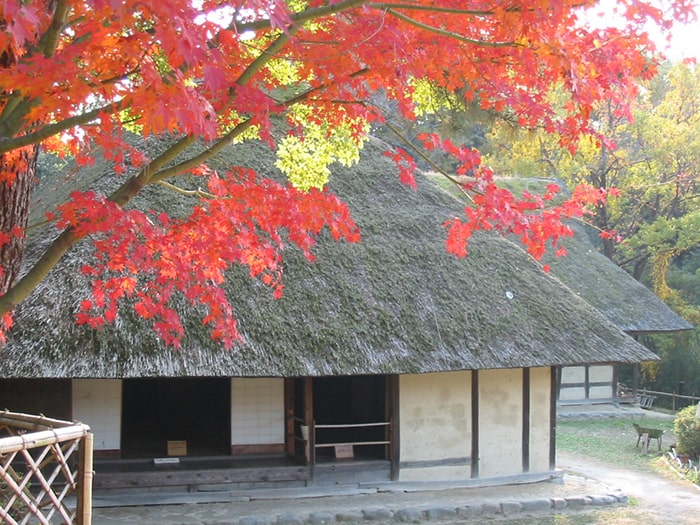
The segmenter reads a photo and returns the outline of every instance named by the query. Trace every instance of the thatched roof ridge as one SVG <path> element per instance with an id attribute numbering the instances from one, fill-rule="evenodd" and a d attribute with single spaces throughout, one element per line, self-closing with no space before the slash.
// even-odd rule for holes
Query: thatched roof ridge
<path id="1" fill-rule="evenodd" d="M 16 325 L 0 355 L 0 377 L 65 377 L 106 378 L 163 376 L 312 376 L 422 372 L 644 361 L 655 357 L 528 258 L 520 248 L 498 235 L 477 235 L 472 241 L 468 258 L 459 260 L 445 251 L 442 221 L 459 212 L 461 204 L 433 183 L 420 177 L 417 193 L 398 182 L 392 162 L 381 154 L 384 146 L 373 141 L 366 146 L 359 165 L 335 170 L 332 187 L 349 205 L 364 237 L 359 244 L 345 244 L 323 239 L 316 248 L 317 262 L 310 265 L 296 250 L 286 253 L 285 295 L 276 301 L 265 287 L 249 279 L 242 270 L 232 271 L 228 287 L 246 342 L 228 352 L 211 340 L 195 311 L 183 309 L 187 332 L 180 350 L 167 349 L 145 324 L 126 309 L 114 325 L 98 331 L 74 324 L 72 317 L 89 284 L 77 271 L 90 254 L 85 245 L 77 245 L 16 313 Z M 222 165 L 243 163 L 242 155 L 256 165 L 272 166 L 270 154 L 265 148 L 247 145 L 245 150 L 233 148 L 219 159 Z M 141 206 L 178 205 L 160 188 L 152 188 L 137 204 Z M 98 162 L 94 172 L 109 172 L 108 167 Z"/>

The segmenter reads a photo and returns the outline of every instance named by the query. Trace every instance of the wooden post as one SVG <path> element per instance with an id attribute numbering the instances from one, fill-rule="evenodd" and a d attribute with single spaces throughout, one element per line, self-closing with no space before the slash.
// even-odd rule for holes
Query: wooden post
<path id="1" fill-rule="evenodd" d="M 284 378 L 284 398 L 286 419 L 285 434 L 285 451 L 288 456 L 295 456 L 295 412 L 294 379 L 290 378 Z"/>
<path id="2" fill-rule="evenodd" d="M 94 472 L 93 471 L 93 448 L 94 436 L 90 431 L 80 440 L 78 454 L 78 472 L 77 503 L 76 516 L 78 525 L 91 525 L 92 509 L 92 485 Z"/>
<path id="3" fill-rule="evenodd" d="M 391 478 L 392 481 L 398 481 L 400 474 L 400 403 L 399 393 L 400 379 L 400 375 L 392 375 L 387 377 L 389 384 L 390 397 L 388 411 L 390 424 L 388 431 L 390 446 Z"/>

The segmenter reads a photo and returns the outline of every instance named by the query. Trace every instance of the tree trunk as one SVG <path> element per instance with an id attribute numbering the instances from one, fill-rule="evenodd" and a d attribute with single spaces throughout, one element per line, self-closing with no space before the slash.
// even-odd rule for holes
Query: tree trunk
<path id="1" fill-rule="evenodd" d="M 24 230 L 28 222 L 31 192 L 35 180 L 38 152 L 38 146 L 32 146 L 22 151 L 23 161 L 13 165 L 8 165 L 4 162 L 4 158 L 0 155 L 0 173 L 12 172 L 19 164 L 21 171 L 15 171 L 11 180 L 4 180 L 0 182 L 0 231 L 9 233 L 18 229 Z M 0 248 L 0 265 L 4 271 L 0 275 L 0 295 L 4 294 L 14 283 L 18 278 L 25 245 L 25 240 L 23 236 L 12 236 L 11 240 Z"/>

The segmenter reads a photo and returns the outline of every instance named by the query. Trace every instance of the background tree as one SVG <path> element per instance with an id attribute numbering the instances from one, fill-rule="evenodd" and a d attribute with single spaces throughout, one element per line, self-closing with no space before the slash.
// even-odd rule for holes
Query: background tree
<path id="1" fill-rule="evenodd" d="M 3 212 L 15 219 L 0 232 L 3 282 L 0 310 L 5 329 L 12 323 L 10 314 L 76 241 L 94 243 L 98 263 L 84 270 L 94 277 L 93 297 L 84 299 L 78 321 L 98 326 L 117 317 L 119 304 L 126 298 L 166 341 L 176 345 L 183 330 L 168 300 L 178 294 L 203 308 L 213 336 L 230 347 L 237 336 L 231 304 L 219 287 L 230 264 L 248 265 L 251 275 L 281 293 L 281 250 L 289 243 L 298 245 L 310 258 L 314 237 L 326 226 L 336 238 L 355 240 L 358 233 L 343 204 L 322 189 L 333 162 L 354 162 L 370 124 L 385 117 L 370 97 L 380 88 L 404 117 L 415 118 L 420 84 L 425 82 L 487 110 L 509 110 L 518 123 L 557 134 L 562 145 L 573 147 L 581 134 L 591 133 L 589 115 L 600 99 L 624 106 L 640 78 L 650 79 L 655 70 L 648 57 L 653 48 L 642 28 L 650 21 L 664 26 L 693 12 L 693 0 L 676 0 L 665 13 L 643 0 L 623 0 L 618 5 L 622 27 L 591 30 L 579 23 L 584 1 L 560 0 L 554 2 L 477 0 L 466 3 L 449 0 L 391 3 L 345 0 L 329 3 L 318 0 L 173 0 L 169 1 L 53 0 L 42 2 L 8 1 L 0 4 L 0 172 Z M 545 243 L 567 232 L 558 219 L 580 213 L 583 205 L 601 198 L 596 191 L 578 191 L 575 199 L 543 214 L 532 214 L 546 204 L 533 197 L 518 199 L 496 190 L 476 151 L 456 147 L 433 136 L 423 139 L 427 148 L 442 147 L 459 160 L 459 171 L 476 177 L 466 188 L 476 204 L 448 223 L 448 249 L 462 256 L 472 230 L 493 227 L 519 234 L 532 254 L 540 254 Z M 77 191 L 48 216 L 58 232 L 41 257 L 17 280 L 27 191 L 11 193 L 31 177 L 36 145 L 76 156 L 78 162 L 89 162 L 91 150 L 99 146 L 112 161 L 121 185 L 109 196 Z M 289 185 L 278 184 L 240 165 L 225 173 L 213 173 L 205 162 L 232 141 L 265 140 L 278 151 L 278 166 L 288 175 Z M 155 216 L 125 205 L 150 184 L 163 184 L 194 202 L 190 217 Z M 155 153 L 126 140 L 126 130 L 161 139 Z M 404 181 L 411 183 L 414 160 L 402 150 L 392 152 Z M 570 95 L 563 111 L 547 98 L 555 85 Z M 271 121 L 276 114 L 286 119 L 286 132 L 275 134 Z M 202 179 L 196 192 L 180 183 L 185 175 Z"/>
<path id="2" fill-rule="evenodd" d="M 666 64 L 660 74 L 645 84 L 631 106 L 631 114 L 626 114 L 623 108 L 610 101 L 603 101 L 596 105 L 592 117 L 597 130 L 603 134 L 604 140 L 596 135 L 583 137 L 574 155 L 558 147 L 557 139 L 540 130 L 515 130 L 507 123 L 499 122 L 489 136 L 490 154 L 486 157 L 489 164 L 502 173 L 560 179 L 572 187 L 584 181 L 601 188 L 618 188 L 621 196 L 613 201 L 598 203 L 590 222 L 602 232 L 617 232 L 602 235 L 602 252 L 628 270 L 637 280 L 647 276 L 658 296 L 681 307 L 684 302 L 668 285 L 667 277 L 671 261 L 698 246 L 700 242 L 700 212 L 698 206 L 700 170 L 700 68 L 693 63 Z"/>
<path id="3" fill-rule="evenodd" d="M 634 277 L 647 283 L 658 296 L 691 322 L 700 324 L 700 210 L 698 206 L 700 171 L 700 66 L 689 63 L 666 63 L 657 77 L 645 83 L 631 106 L 631 118 L 616 104 L 605 100 L 596 105 L 592 118 L 607 139 L 601 140 L 594 136 L 583 138 L 575 154 L 562 150 L 557 140 L 540 130 L 521 130 L 504 121 L 498 122 L 489 136 L 487 162 L 502 173 L 560 179 L 572 186 L 585 181 L 597 186 L 620 189 L 620 196 L 612 201 L 598 203 L 590 220 L 602 232 L 617 232 L 600 239 L 601 251 L 627 269 Z M 661 356 L 660 362 L 645 364 L 642 368 L 642 386 L 652 390 L 699 395 L 700 346 L 697 333 L 644 337 L 643 342 Z M 621 370 L 620 379 L 631 381 L 631 370 Z"/>

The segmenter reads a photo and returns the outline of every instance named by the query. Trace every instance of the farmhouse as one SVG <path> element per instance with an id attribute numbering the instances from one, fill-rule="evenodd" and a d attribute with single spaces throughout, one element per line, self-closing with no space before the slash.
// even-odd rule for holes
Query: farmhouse
<path id="1" fill-rule="evenodd" d="M 285 257 L 285 296 L 275 301 L 267 289 L 238 269 L 231 272 L 227 288 L 236 308 L 244 341 L 230 352 L 213 343 L 196 310 L 181 307 L 187 332 L 178 351 L 165 347 L 148 326 L 125 307 L 115 323 L 98 331 L 75 325 L 72 317 L 90 285 L 78 270 L 91 257 L 88 245 L 78 244 L 17 311 L 14 328 L 0 354 L 0 406 L 86 422 L 95 432 L 96 488 L 170 486 L 187 487 L 297 485 L 356 482 L 488 479 L 505 482 L 521 476 L 546 477 L 555 469 L 555 425 L 558 367 L 640 362 L 656 357 L 529 258 L 520 248 L 498 235 L 480 234 L 473 239 L 467 259 L 457 259 L 445 251 L 443 221 L 460 212 L 461 204 L 434 183 L 419 177 L 417 192 L 399 183 L 392 163 L 381 154 L 385 146 L 374 139 L 366 147 L 360 165 L 336 170 L 331 187 L 348 204 L 363 234 L 360 244 L 336 243 L 324 237 L 317 245 L 314 265 L 292 250 Z M 268 171 L 273 161 L 265 147 L 249 147 L 233 149 L 217 160 L 220 166 L 253 164 Z M 133 204 L 171 210 L 182 205 L 182 197 L 155 186 Z M 82 173 L 88 186 L 111 180 L 109 165 L 99 161 Z M 58 178 L 37 191 L 36 198 L 48 206 L 64 191 Z M 49 235 L 45 230 L 33 236 L 37 244 Z"/>

